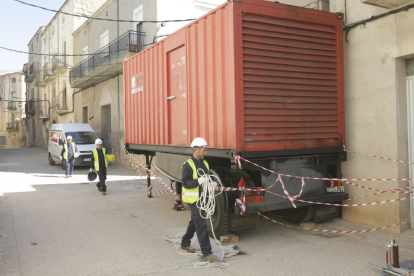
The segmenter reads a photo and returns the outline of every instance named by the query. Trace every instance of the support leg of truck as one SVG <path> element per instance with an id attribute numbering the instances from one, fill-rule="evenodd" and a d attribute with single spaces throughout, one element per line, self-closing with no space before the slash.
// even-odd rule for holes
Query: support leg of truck
<path id="1" fill-rule="evenodd" d="M 147 188 L 149 189 L 151 185 L 151 175 L 149 170 L 151 170 L 151 165 L 153 157 L 153 155 L 151 155 L 151 158 L 149 154 L 145 154 L 146 161 L 146 165 L 148 169 L 147 172 Z M 151 198 L 153 197 L 150 189 L 148 192 L 147 198 Z"/>

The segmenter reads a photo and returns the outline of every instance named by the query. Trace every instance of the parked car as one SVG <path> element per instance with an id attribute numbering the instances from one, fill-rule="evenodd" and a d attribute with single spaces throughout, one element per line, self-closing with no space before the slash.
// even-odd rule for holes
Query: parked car
<path id="1" fill-rule="evenodd" d="M 91 161 L 92 155 L 92 150 L 96 148 L 95 143 L 97 136 L 91 126 L 87 124 L 74 123 L 72 124 L 53 124 L 50 131 L 49 135 L 48 146 L 48 155 L 49 163 L 52 167 L 56 162 L 61 163 L 63 168 L 65 163 L 60 161 L 61 152 L 66 141 L 66 137 L 70 135 L 73 139 L 73 142 L 77 145 L 80 155 L 75 161 L 75 166 L 89 166 Z"/>

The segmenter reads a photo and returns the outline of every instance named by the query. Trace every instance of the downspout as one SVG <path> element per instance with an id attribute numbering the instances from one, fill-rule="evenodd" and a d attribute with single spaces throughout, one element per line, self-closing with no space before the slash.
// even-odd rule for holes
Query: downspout
<path id="1" fill-rule="evenodd" d="M 120 90 L 119 92 L 120 87 L 119 78 L 119 74 L 117 77 L 117 93 L 118 111 L 118 138 L 120 141 L 121 137 L 120 138 L 121 134 L 120 123 L 121 119 L 120 110 L 121 109 L 120 102 Z M 117 32 L 118 44 L 119 42 L 119 35 L 120 31 L 119 26 L 119 0 L 117 0 Z M 118 46 L 118 51 L 119 49 L 119 44 Z"/>
<path id="2" fill-rule="evenodd" d="M 113 76 L 113 77 L 105 79 L 99 82 L 88 86 L 83 88 L 78 91 L 74 92 L 72 95 L 72 110 L 58 115 L 61 116 L 68 114 L 74 112 L 74 95 L 84 91 L 92 87 L 96 87 L 96 85 L 97 85 L 108 80 L 109 79 L 116 77 L 117 77 L 121 74 L 117 74 Z M 94 94 L 94 102 L 95 100 L 95 92 Z"/>

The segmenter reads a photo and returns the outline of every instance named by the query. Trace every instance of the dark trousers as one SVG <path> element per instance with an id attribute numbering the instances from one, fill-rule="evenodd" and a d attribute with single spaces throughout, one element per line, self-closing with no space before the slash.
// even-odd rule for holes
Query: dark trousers
<path id="1" fill-rule="evenodd" d="M 209 237 L 207 231 L 207 227 L 206 220 L 201 217 L 199 211 L 195 203 L 191 204 L 188 204 L 191 212 L 191 218 L 186 232 L 182 238 L 181 245 L 182 247 L 186 247 L 190 246 L 191 242 L 195 232 L 197 233 L 197 237 L 201 248 L 202 253 L 205 257 L 212 254 L 212 250 Z"/>
<path id="2" fill-rule="evenodd" d="M 99 178 L 99 182 L 97 183 L 97 187 L 100 187 L 103 192 L 106 192 L 106 188 L 107 188 L 105 184 L 105 180 L 107 179 L 107 175 L 105 170 L 101 170 L 97 171 L 97 173 Z"/>
<path id="3" fill-rule="evenodd" d="M 65 174 L 68 175 L 72 175 L 73 173 L 74 166 L 75 160 L 74 158 L 69 158 L 64 160 L 65 162 Z"/>

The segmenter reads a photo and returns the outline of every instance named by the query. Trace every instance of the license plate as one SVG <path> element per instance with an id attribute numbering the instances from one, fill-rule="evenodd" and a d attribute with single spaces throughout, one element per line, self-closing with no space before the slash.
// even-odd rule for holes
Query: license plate
<path id="1" fill-rule="evenodd" d="M 85 158 L 84 161 L 91 161 L 91 158 Z"/>
<path id="2" fill-rule="evenodd" d="M 245 199 L 246 205 L 249 204 L 263 203 L 263 197 L 261 196 L 258 196 L 254 197 L 246 197 Z"/>
<path id="3" fill-rule="evenodd" d="M 332 187 L 327 187 L 327 192 L 344 192 L 344 186 L 334 186 Z"/>

